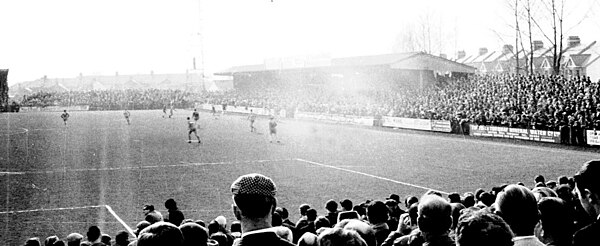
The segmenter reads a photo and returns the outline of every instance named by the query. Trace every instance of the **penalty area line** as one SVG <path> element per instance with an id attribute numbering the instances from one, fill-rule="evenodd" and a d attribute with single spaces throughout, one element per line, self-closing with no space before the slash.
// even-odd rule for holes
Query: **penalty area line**
<path id="1" fill-rule="evenodd" d="M 25 210 L 7 211 L 0 211 L 0 214 L 14 214 L 23 213 L 36 212 L 55 211 L 70 210 L 81 209 L 96 208 L 100 208 L 105 206 L 103 205 L 93 205 L 91 206 L 72 207 L 60 208 L 50 208 L 44 209 L 46 208 L 38 209 Z"/>
<path id="2" fill-rule="evenodd" d="M 306 160 L 300 158 L 296 158 L 295 160 L 306 163 L 323 167 L 325 167 L 342 171 L 344 171 L 369 177 L 382 180 L 399 184 L 416 188 L 420 188 L 420 189 L 436 191 L 446 195 L 450 193 L 430 188 L 405 182 L 394 180 L 387 178 L 374 175 L 362 172 L 352 170 L 335 166 L 325 164 L 312 161 Z"/>
<path id="3" fill-rule="evenodd" d="M 114 211 L 109 205 L 104 205 L 104 206 L 109 212 L 110 213 L 116 218 L 119 223 L 124 226 L 131 235 L 135 237 L 136 236 L 134 232 L 129 225 L 126 224 Z"/>

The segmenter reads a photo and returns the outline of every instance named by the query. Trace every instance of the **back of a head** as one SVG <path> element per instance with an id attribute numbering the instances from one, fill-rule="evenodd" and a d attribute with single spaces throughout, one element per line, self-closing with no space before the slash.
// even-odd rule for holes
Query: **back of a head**
<path id="1" fill-rule="evenodd" d="M 220 245 L 229 245 L 229 238 L 223 233 L 221 232 L 217 232 L 219 233 L 215 233 L 209 236 L 209 238 L 216 241 Z"/>
<path id="2" fill-rule="evenodd" d="M 58 236 L 54 235 L 52 236 L 50 236 L 45 239 L 44 244 L 46 246 L 52 246 L 55 242 L 59 241 L 59 240 Z"/>
<path id="3" fill-rule="evenodd" d="M 451 203 L 452 213 L 452 218 L 453 220 L 452 227 L 450 228 L 455 229 L 458 222 L 458 220 L 461 214 L 461 211 L 466 208 L 463 204 L 459 203 Z"/>
<path id="4" fill-rule="evenodd" d="M 369 246 L 375 246 L 376 244 L 376 238 L 374 229 L 368 224 L 365 222 L 361 220 L 355 219 L 347 219 L 342 221 L 341 221 L 337 224 L 336 224 L 335 228 L 341 228 L 347 230 L 351 230 L 356 231 L 367 244 Z"/>
<path id="5" fill-rule="evenodd" d="M 483 245 L 490 246 L 512 246 L 513 244 L 512 237 L 513 239 L 513 234 L 510 228 L 501 217 L 485 210 L 475 211 L 469 210 L 461 216 L 457 225 L 455 237 L 457 246 L 479 246 Z"/>
<path id="6" fill-rule="evenodd" d="M 559 198 L 553 197 L 545 197 L 538 202 L 538 206 L 540 213 L 541 224 L 545 234 L 552 235 L 552 238 L 558 243 L 566 243 L 571 244 L 573 232 L 573 220 L 569 214 L 569 208 L 566 202 Z"/>
<path id="7" fill-rule="evenodd" d="M 325 209 L 330 212 L 334 212 L 337 211 L 338 206 L 337 202 L 336 202 L 332 199 L 331 199 L 326 202 Z"/>
<path id="8" fill-rule="evenodd" d="M 340 204 L 343 209 L 343 210 L 348 211 L 352 210 L 353 206 L 352 200 L 351 202 L 349 199 L 345 199 L 341 201 Z"/>
<path id="9" fill-rule="evenodd" d="M 287 240 L 288 242 L 292 242 L 293 240 L 293 232 L 289 228 L 282 226 L 275 226 L 274 228 L 273 226 L 273 231 L 281 238 Z"/>
<path id="10" fill-rule="evenodd" d="M 298 246 L 319 246 L 318 243 L 318 238 L 315 234 L 307 232 L 308 233 L 304 233 L 300 238 L 297 243 Z"/>
<path id="11" fill-rule="evenodd" d="M 121 230 L 123 231 L 119 231 L 115 236 L 115 242 L 119 244 L 120 245 L 127 245 L 129 242 L 129 234 L 127 231 Z"/>
<path id="12" fill-rule="evenodd" d="M 316 209 L 312 208 L 311 208 L 309 209 L 308 209 L 306 213 L 307 219 L 307 220 L 311 221 L 315 221 L 317 217 L 317 213 Z"/>
<path id="13" fill-rule="evenodd" d="M 272 218 L 272 223 L 271 221 L 272 226 L 278 226 L 282 225 L 283 220 L 281 218 L 280 214 L 276 212 L 275 211 L 272 215 L 271 220 Z"/>
<path id="14" fill-rule="evenodd" d="M 208 224 L 208 227 L 207 227 L 209 235 L 211 235 L 219 231 L 220 229 L 220 225 L 217 221 L 213 220 Z"/>
<path id="15" fill-rule="evenodd" d="M 583 164 L 580 170 L 574 177 L 575 185 L 580 191 L 584 191 L 586 189 L 595 194 L 600 194 L 600 179 L 597 177 L 600 177 L 600 160 L 592 160 Z"/>
<path id="16" fill-rule="evenodd" d="M 536 184 L 541 182 L 542 184 L 543 182 L 545 185 L 545 180 L 544 176 L 540 175 L 537 175 L 534 179 L 534 180 Z"/>
<path id="17" fill-rule="evenodd" d="M 451 214 L 452 212 L 451 205 L 444 199 L 436 195 L 424 195 L 420 200 L 418 207 L 418 217 L 417 221 L 420 231 L 434 235 L 441 235 L 447 233 L 451 227 L 452 223 L 452 218 Z"/>
<path id="18" fill-rule="evenodd" d="M 508 185 L 498 196 L 496 200 L 496 209 L 499 214 L 511 228 L 511 229 L 516 236 L 528 236 L 533 235 L 534 228 L 538 221 L 539 217 L 537 205 L 537 201 L 533 193 L 526 187 L 515 185 Z"/>
<path id="19" fill-rule="evenodd" d="M 93 242 L 99 238 L 100 238 L 101 234 L 99 227 L 95 226 L 91 226 L 86 234 L 88 241 Z"/>
<path id="20" fill-rule="evenodd" d="M 111 245 L 111 241 L 113 239 L 109 236 L 111 235 L 106 234 L 102 234 L 101 237 L 101 242 L 107 245 Z"/>
<path id="21" fill-rule="evenodd" d="M 165 208 L 169 209 L 169 210 L 173 209 L 177 209 L 177 205 L 174 199 L 170 198 L 171 199 L 166 200 L 165 204 Z"/>
<path id="22" fill-rule="evenodd" d="M 278 207 L 275 209 L 275 213 L 276 212 L 280 215 L 283 220 L 287 219 L 289 216 L 288 210 L 286 208 L 282 207 Z"/>
<path id="23" fill-rule="evenodd" d="M 141 231 L 147 227 L 151 225 L 149 221 L 144 220 L 139 222 L 138 223 L 136 226 L 136 230 L 134 232 L 136 235 L 137 237 Z"/>
<path id="24" fill-rule="evenodd" d="M 310 205 L 306 204 L 302 204 L 301 206 L 300 204 L 299 211 L 301 216 L 305 216 L 307 212 L 310 208 Z"/>
<path id="25" fill-rule="evenodd" d="M 461 199 L 460 194 L 459 194 L 455 192 L 452 193 L 448 195 L 448 199 L 450 203 L 461 203 Z"/>
<path id="26" fill-rule="evenodd" d="M 66 241 L 68 246 L 79 246 L 83 238 L 83 237 L 81 234 L 77 233 L 71 233 L 66 237 Z"/>
<path id="27" fill-rule="evenodd" d="M 41 244 L 39 238 L 35 237 L 27 239 L 24 245 L 27 246 L 41 246 Z"/>
<path id="28" fill-rule="evenodd" d="M 166 222 L 157 222 L 148 227 L 141 231 L 138 237 L 137 246 L 183 246 L 184 239 L 181 230 L 173 224 Z"/>
<path id="29" fill-rule="evenodd" d="M 408 209 L 412 204 L 417 203 L 418 203 L 418 198 L 415 196 L 407 196 L 405 199 L 405 207 Z"/>
<path id="30" fill-rule="evenodd" d="M 269 178 L 260 174 L 253 173 L 253 174 L 242 175 L 231 184 L 231 191 L 233 195 L 234 211 L 238 211 L 235 216 L 239 219 L 243 217 L 250 220 L 262 220 L 268 217 L 275 210 L 277 203 L 275 196 L 276 194 L 276 187 L 274 182 Z"/>
<path id="31" fill-rule="evenodd" d="M 463 205 L 468 208 L 469 207 L 471 207 L 475 205 L 475 196 L 471 193 L 464 195 Z"/>
<path id="32" fill-rule="evenodd" d="M 332 229 L 328 229 L 322 232 L 318 237 L 318 241 L 320 246 L 367 246 L 366 243 L 356 231 L 343 229 L 339 228 L 334 228 Z"/>
<path id="33" fill-rule="evenodd" d="M 389 218 L 389 211 L 386 205 L 381 201 L 373 201 L 368 205 L 366 210 L 367 218 L 368 219 L 370 223 L 375 224 L 385 223 Z"/>
<path id="34" fill-rule="evenodd" d="M 331 227 L 331 225 L 329 221 L 326 217 L 322 216 L 319 216 L 315 221 L 315 229 L 319 230 L 317 229 L 324 227 Z"/>
<path id="35" fill-rule="evenodd" d="M 183 245 L 186 246 L 207 246 L 208 237 L 208 233 L 207 229 L 201 226 L 196 223 L 190 222 L 191 223 L 186 223 L 180 226 L 179 228 L 183 236 L 184 240 Z"/>
<path id="36" fill-rule="evenodd" d="M 535 187 L 532 191 L 537 200 L 538 201 L 545 197 L 557 197 L 557 195 L 555 191 L 547 187 Z"/>

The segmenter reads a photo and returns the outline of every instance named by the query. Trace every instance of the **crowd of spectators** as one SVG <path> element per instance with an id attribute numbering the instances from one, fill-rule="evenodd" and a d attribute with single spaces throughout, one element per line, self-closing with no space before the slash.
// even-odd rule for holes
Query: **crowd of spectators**
<path id="1" fill-rule="evenodd" d="M 120 90 L 50 93 L 42 92 L 29 96 L 22 102 L 23 106 L 58 106 L 89 105 L 91 110 L 150 109 L 159 109 L 168 105 L 177 108 L 192 108 L 197 103 L 208 103 L 222 105 L 265 108 L 293 112 L 297 111 L 346 115 L 375 117 L 388 116 L 452 121 L 459 124 L 468 123 L 519 128 L 560 131 L 562 135 L 574 137 L 567 137 L 565 143 L 576 144 L 582 143 L 584 130 L 600 129 L 600 94 L 599 83 L 592 82 L 589 77 L 575 77 L 567 78 L 560 76 L 473 75 L 467 78 L 450 79 L 420 88 L 396 86 L 392 88 L 364 88 L 359 91 L 350 91 L 326 85 L 288 85 L 261 83 L 256 86 L 244 86 L 231 91 L 209 92 L 192 92 L 177 90 L 160 90 L 156 89 L 136 90 Z"/>
<path id="2" fill-rule="evenodd" d="M 212 245 L 229 246 L 254 245 L 381 246 L 418 245 L 463 246 L 490 245 L 494 246 L 525 245 L 599 245 L 600 238 L 600 159 L 585 162 L 579 172 L 572 177 L 561 176 L 554 180 L 547 181 L 539 174 L 529 188 L 523 183 L 499 185 L 488 190 L 481 189 L 463 194 L 454 193 L 446 194 L 433 190 L 428 191 L 420 197 L 408 196 L 403 200 L 395 193 L 382 200 L 367 200 L 358 204 L 346 199 L 339 202 L 340 208 L 335 200 L 326 201 L 322 208 L 304 204 L 298 207 L 299 219 L 295 222 L 291 221 L 288 210 L 276 202 L 277 188 L 272 179 L 260 174 L 247 174 L 236 179 L 231 186 L 233 212 L 237 220 L 228 224 L 225 216 L 218 216 L 207 224 L 201 220 L 186 219 L 173 199 L 166 200 L 165 206 L 169 210 L 164 216 L 151 205 L 144 206 L 145 219 L 137 224 L 134 237 L 125 231 L 118 232 L 113 240 L 96 226 L 90 226 L 85 238 L 80 233 L 72 233 L 62 240 L 56 236 L 45 238 L 44 245 L 90 245 L 94 246 L 113 245 L 173 245 Z M 39 238 L 30 238 L 24 245 L 41 245 Z"/>
<path id="3" fill-rule="evenodd" d="M 63 107 L 84 105 L 90 107 L 90 110 L 122 110 L 126 109 L 133 110 L 161 109 L 166 105 L 171 105 L 177 108 L 189 108 L 194 107 L 194 103 L 201 97 L 199 93 L 180 90 L 164 90 L 156 89 L 132 90 L 107 90 L 85 91 L 53 92 L 39 92 L 25 97 L 21 104 L 23 106 L 41 107 L 52 106 L 59 106 Z"/>

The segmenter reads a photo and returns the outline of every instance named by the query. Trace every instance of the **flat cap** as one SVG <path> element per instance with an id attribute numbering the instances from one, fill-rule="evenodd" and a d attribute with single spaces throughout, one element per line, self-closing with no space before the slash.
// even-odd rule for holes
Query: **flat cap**
<path id="1" fill-rule="evenodd" d="M 276 196 L 276 187 L 273 181 L 269 178 L 260 174 L 254 173 L 241 176 L 233 182 L 231 186 L 231 190 L 234 195 L 247 195 L 254 194 L 252 195 Z"/>

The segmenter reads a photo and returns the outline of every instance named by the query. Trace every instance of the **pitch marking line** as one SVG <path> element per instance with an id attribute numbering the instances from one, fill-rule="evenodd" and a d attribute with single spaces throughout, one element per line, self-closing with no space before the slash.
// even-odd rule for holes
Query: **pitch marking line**
<path id="1" fill-rule="evenodd" d="M 110 214 L 123 226 L 124 226 L 131 235 L 135 237 L 135 234 L 129 225 L 126 224 L 114 211 L 109 205 L 92 205 L 92 206 L 70 207 L 62 208 L 36 209 L 28 210 L 6 211 L 0 211 L 0 214 L 12 214 L 25 213 L 36 212 L 57 211 L 73 210 L 78 209 L 99 208 L 103 208 L 107 209 Z"/>
<path id="2" fill-rule="evenodd" d="M 9 175 L 21 175 L 26 173 L 23 172 L 0 172 L 0 176 Z"/>
<path id="3" fill-rule="evenodd" d="M 109 205 L 104 205 L 104 206 L 115 218 L 118 221 L 124 226 L 131 235 L 135 237 L 136 236 L 133 230 L 119 217 Z"/>
<path id="4" fill-rule="evenodd" d="M 296 159 L 275 159 L 273 160 L 252 160 L 240 161 L 218 162 L 199 162 L 195 163 L 189 162 L 185 162 L 181 161 L 180 164 L 162 165 L 140 166 L 115 167 L 113 168 L 98 168 L 76 169 L 63 169 L 43 171 L 17 172 L 0 172 L 0 176 L 5 175 L 14 175 L 37 174 L 49 174 L 58 173 L 77 172 L 100 171 L 115 171 L 128 170 L 151 169 L 177 167 L 205 166 L 218 165 L 233 165 L 237 164 L 258 163 L 276 162 L 287 161 L 292 161 Z"/>
<path id="5" fill-rule="evenodd" d="M 305 159 L 296 158 L 295 160 L 306 163 L 319 166 L 348 172 L 363 175 L 369 177 L 378 179 L 391 182 L 408 186 L 422 189 L 427 190 L 431 190 L 439 192 L 443 194 L 447 195 L 450 193 L 442 191 L 422 186 L 408 183 L 395 180 L 366 173 L 352 170 L 335 166 L 325 164 L 312 161 L 304 160 Z"/>

